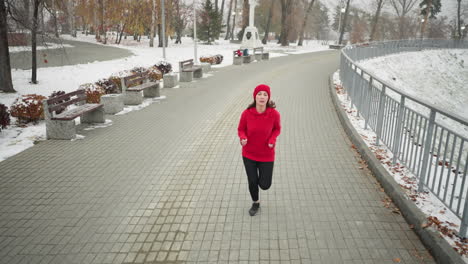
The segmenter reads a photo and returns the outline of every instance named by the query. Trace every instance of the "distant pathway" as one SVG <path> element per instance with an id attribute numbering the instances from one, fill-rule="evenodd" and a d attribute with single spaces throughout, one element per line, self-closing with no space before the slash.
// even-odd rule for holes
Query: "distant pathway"
<path id="1" fill-rule="evenodd" d="M 181 89 L 162 89 L 167 99 L 136 112 L 110 117 L 114 123 L 110 127 L 80 132 L 86 139 L 74 141 L 46 141 L 0 163 L 0 263 L 293 263 L 434 263 L 433 259 L 402 217 L 384 206 L 385 195 L 372 175 L 362 170 L 337 117 L 329 95 L 328 76 L 338 68 L 338 54 L 335 50 L 317 53 L 287 56 L 248 65 L 218 69 L 211 77 L 188 84 L 181 84 Z M 260 83 L 271 84 L 273 97 L 282 116 L 283 131 L 278 139 L 277 154 L 272 189 L 260 193 L 262 206 L 258 216 L 250 217 L 247 213 L 251 203 L 236 130 L 240 114 L 251 101 L 253 88 Z"/>
<path id="2" fill-rule="evenodd" d="M 123 58 L 132 55 L 132 52 L 125 49 L 77 41 L 62 40 L 64 44 L 69 44 L 75 47 L 66 47 L 57 49 L 39 50 L 37 54 L 37 59 L 38 67 L 52 67 L 70 65 L 82 64 L 97 61 L 113 60 L 114 59 Z M 18 52 L 10 53 L 11 67 L 14 69 L 31 69 L 31 51 Z M 46 64 L 43 59 L 48 59 Z M 45 53 L 47 57 L 43 57 Z"/>

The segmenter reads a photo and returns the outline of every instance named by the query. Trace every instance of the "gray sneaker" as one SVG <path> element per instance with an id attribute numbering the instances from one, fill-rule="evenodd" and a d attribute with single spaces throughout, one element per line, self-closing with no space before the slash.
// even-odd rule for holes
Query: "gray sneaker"
<path id="1" fill-rule="evenodd" d="M 260 203 L 253 203 L 251 209 L 250 207 L 249 212 L 250 216 L 252 216 L 256 215 L 260 207 Z"/>

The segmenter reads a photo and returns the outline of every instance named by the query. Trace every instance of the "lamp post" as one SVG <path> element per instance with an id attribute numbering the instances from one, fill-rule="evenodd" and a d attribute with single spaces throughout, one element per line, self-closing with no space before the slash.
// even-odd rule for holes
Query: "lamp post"
<path id="1" fill-rule="evenodd" d="M 197 22 L 196 13 L 196 0 L 193 0 L 193 12 L 194 20 L 193 18 L 194 28 L 194 64 L 198 64 L 197 51 L 197 35 L 196 26 Z"/>
<path id="2" fill-rule="evenodd" d="M 161 8 L 162 26 L 162 37 L 163 41 L 162 45 L 163 49 L 163 57 L 165 61 L 166 59 L 166 54 L 165 47 L 166 43 L 165 28 L 165 0 L 161 0 Z"/>
<path id="3" fill-rule="evenodd" d="M 340 35 L 341 29 L 341 22 L 342 14 L 347 10 L 343 7 L 342 6 L 343 2 L 341 0 L 340 3 L 340 9 L 339 20 L 338 31 Z"/>

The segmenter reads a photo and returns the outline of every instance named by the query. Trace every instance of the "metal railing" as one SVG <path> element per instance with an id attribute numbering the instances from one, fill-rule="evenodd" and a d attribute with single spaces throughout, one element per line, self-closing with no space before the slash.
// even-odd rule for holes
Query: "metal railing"
<path id="1" fill-rule="evenodd" d="M 340 77 L 352 107 L 356 107 L 356 114 L 365 120 L 365 130 L 369 127 L 376 133 L 376 145 L 385 144 L 393 153 L 392 163 L 403 165 L 419 178 L 418 191 L 430 190 L 450 210 L 461 219 L 461 226 L 458 234 L 462 237 L 467 237 L 468 225 L 468 185 L 467 178 L 468 156 L 468 119 L 439 108 L 424 100 L 412 96 L 380 79 L 376 74 L 360 66 L 357 61 L 396 53 L 429 49 L 468 49 L 468 42 L 449 40 L 402 40 L 398 41 L 382 42 L 350 46 L 341 50 Z"/>

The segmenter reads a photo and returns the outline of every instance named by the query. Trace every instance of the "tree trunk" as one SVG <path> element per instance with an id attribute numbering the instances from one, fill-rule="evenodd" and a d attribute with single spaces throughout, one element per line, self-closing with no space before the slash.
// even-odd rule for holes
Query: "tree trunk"
<path id="1" fill-rule="evenodd" d="M 222 25 L 224 14 L 224 10 L 225 0 L 222 0 L 220 13 L 221 17 L 221 23 Z"/>
<path id="2" fill-rule="evenodd" d="M 0 61 L 0 89 L 5 92 L 12 93 L 16 92 L 13 87 L 11 73 L 11 69 L 9 53 L 7 31 L 8 33 L 8 27 L 6 17 L 7 19 L 7 13 L 5 4 L 5 0 L 0 0 L 0 57 L 5 58 Z"/>
<path id="3" fill-rule="evenodd" d="M 231 40 L 234 40 L 234 31 L 236 24 L 236 15 L 233 16 L 233 20 L 231 32 L 230 38 L 231 36 Z M 234 8 L 235 12 L 237 9 L 237 0 L 234 0 L 235 7 Z"/>
<path id="4" fill-rule="evenodd" d="M 281 4 L 282 8 L 281 13 L 281 31 L 280 40 L 281 46 L 289 46 L 289 40 L 290 20 L 289 16 L 290 16 L 292 4 L 292 0 L 281 0 Z"/>
<path id="5" fill-rule="evenodd" d="M 157 25 L 158 29 L 158 43 L 159 41 L 158 46 L 159 47 L 163 47 L 162 29 L 162 25 L 160 24 Z"/>
<path id="6" fill-rule="evenodd" d="M 461 22 L 461 0 L 458 0 L 457 7 L 457 26 L 458 38 L 461 39 L 462 39 Z"/>
<path id="7" fill-rule="evenodd" d="M 244 0 L 243 4 L 242 19 L 242 28 L 239 35 L 240 35 L 240 39 L 242 39 L 244 34 L 245 29 L 249 24 L 249 13 L 250 7 L 249 9 L 249 4 L 248 0 Z"/>
<path id="8" fill-rule="evenodd" d="M 267 23 L 267 26 L 266 26 L 264 38 L 262 39 L 262 43 L 265 44 L 267 44 L 269 32 L 271 24 L 272 16 L 273 12 L 274 2 L 276 0 L 271 0 L 269 12 Z"/>
<path id="9" fill-rule="evenodd" d="M 31 38 L 32 58 L 32 70 L 31 83 L 36 84 L 37 84 L 37 38 L 38 18 L 38 13 L 39 7 L 41 0 L 34 0 L 32 28 L 31 33 Z"/>
<path id="10" fill-rule="evenodd" d="M 156 11 L 156 5 L 155 0 L 152 0 L 152 17 L 151 21 L 150 36 L 150 40 L 149 45 L 150 47 L 154 47 L 154 37 L 155 29 Z"/>
<path id="11" fill-rule="evenodd" d="M 125 22 L 122 26 L 122 31 L 120 31 L 119 41 L 120 42 L 116 43 L 120 45 L 121 40 L 122 42 L 122 37 L 124 33 L 125 29 Z"/>
<path id="12" fill-rule="evenodd" d="M 52 1 L 52 11 L 50 11 L 54 13 L 52 15 L 54 27 L 54 33 L 56 38 L 59 38 L 58 28 L 57 17 L 57 12 L 55 6 L 55 1 Z"/>
<path id="13" fill-rule="evenodd" d="M 215 0 L 215 9 L 217 13 L 219 9 L 218 8 L 218 0 Z"/>
<path id="14" fill-rule="evenodd" d="M 337 44 L 341 45 L 342 43 L 343 38 L 344 34 L 345 24 L 346 26 L 347 19 L 349 12 L 349 8 L 350 0 L 347 0 L 346 10 L 345 11 L 345 15 L 343 20 L 341 24 L 341 30 L 339 39 L 339 43 Z"/>
<path id="15" fill-rule="evenodd" d="M 23 0 L 23 5 L 24 9 L 23 16 L 21 19 L 22 22 L 24 27 L 28 29 L 31 29 L 31 24 L 29 19 L 30 17 L 30 0 Z"/>
<path id="16" fill-rule="evenodd" d="M 369 41 L 373 41 L 375 38 L 376 31 L 380 14 L 383 4 L 383 0 L 379 0 L 378 3 L 377 9 L 373 19 L 371 32 L 370 35 Z"/>
<path id="17" fill-rule="evenodd" d="M 304 35 L 305 27 L 307 22 L 308 16 L 313 6 L 315 0 L 311 0 L 311 1 L 308 6 L 307 11 L 305 13 L 299 37 L 300 37 L 298 44 L 298 46 L 302 46 L 303 45 Z"/>
<path id="18" fill-rule="evenodd" d="M 230 0 L 228 15 L 227 20 L 227 24 L 225 40 L 228 40 L 230 35 L 230 21 L 231 17 L 232 9 L 233 0 Z M 224 0 L 223 1 L 224 3 Z"/>

